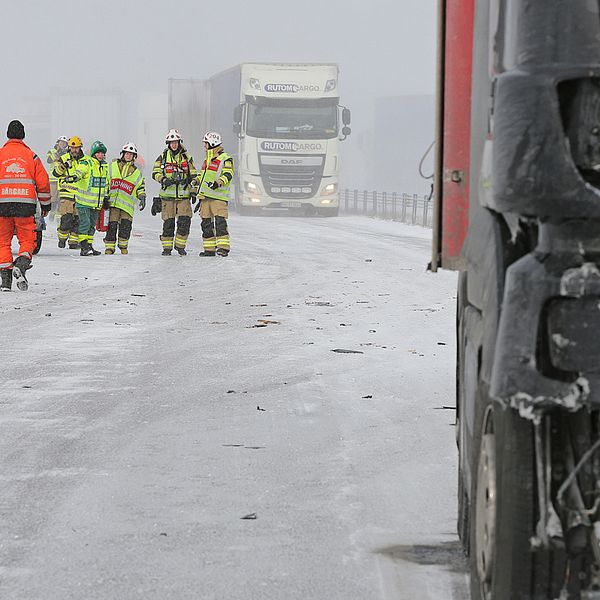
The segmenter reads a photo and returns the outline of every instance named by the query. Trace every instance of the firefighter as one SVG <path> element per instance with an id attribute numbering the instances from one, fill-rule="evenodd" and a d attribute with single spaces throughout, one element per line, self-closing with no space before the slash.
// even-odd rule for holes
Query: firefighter
<path id="1" fill-rule="evenodd" d="M 66 179 L 74 176 L 80 160 L 84 158 L 82 139 L 77 136 L 71 136 L 68 141 L 69 152 L 62 155 L 57 162 L 52 174 L 58 178 L 59 196 L 60 203 L 58 212 L 60 219 L 58 230 L 58 245 L 61 249 L 66 247 L 67 241 L 70 249 L 79 249 L 79 218 L 75 203 L 76 185 Z"/>
<path id="2" fill-rule="evenodd" d="M 182 256 L 187 254 L 185 248 L 190 231 L 192 212 L 190 200 L 196 201 L 196 196 L 190 186 L 197 174 L 192 158 L 187 152 L 182 143 L 182 138 L 177 129 L 170 129 L 165 140 L 167 147 L 155 161 L 152 175 L 153 179 L 161 184 L 160 197 L 153 202 L 152 215 L 161 212 L 163 223 L 163 231 L 160 237 L 163 249 L 162 255 L 170 255 L 174 246 L 176 251 Z"/>
<path id="3" fill-rule="evenodd" d="M 70 183 L 76 183 L 76 206 L 79 217 L 79 243 L 81 256 L 94 256 L 102 254 L 93 248 L 93 239 L 99 210 L 108 203 L 109 183 L 109 177 L 108 166 L 104 159 L 108 148 L 100 141 L 95 141 L 90 148 L 90 156 L 85 156 L 79 161 L 74 175 L 66 176 L 66 181 Z"/>
<path id="4" fill-rule="evenodd" d="M 144 209 L 146 205 L 145 183 L 143 175 L 135 162 L 138 155 L 137 148 L 131 141 L 123 146 L 120 159 L 113 160 L 110 169 L 110 191 L 109 198 L 110 208 L 108 230 L 104 239 L 105 243 L 105 254 L 111 255 L 115 253 L 115 248 L 117 244 L 121 254 L 128 254 L 128 245 L 131 233 L 135 202 L 138 199 L 140 211 Z"/>
<path id="5" fill-rule="evenodd" d="M 51 201 L 49 177 L 41 161 L 24 142 L 25 132 L 23 124 L 19 121 L 14 120 L 9 123 L 7 133 L 8 140 L 0 150 L 0 290 L 9 292 L 12 287 L 13 275 L 19 290 L 24 291 L 29 288 L 25 273 L 30 268 L 36 241 L 35 218 L 36 206 L 39 200 L 42 215 L 46 216 L 50 212 Z M 19 243 L 18 257 L 13 261 L 11 246 L 15 232 Z"/>
<path id="6" fill-rule="evenodd" d="M 62 155 L 68 153 L 68 138 L 65 136 L 59 136 L 54 146 L 46 153 L 46 161 L 49 166 L 50 174 L 51 201 L 52 203 L 50 219 L 52 220 L 54 214 L 58 207 L 58 178 L 52 173 Z"/>
<path id="7" fill-rule="evenodd" d="M 200 201 L 200 210 L 203 244 L 203 251 L 199 254 L 204 257 L 221 256 L 228 256 L 230 249 L 230 240 L 227 226 L 229 191 L 234 172 L 233 158 L 223 150 L 221 134 L 211 131 L 204 135 L 203 141 L 206 152 L 206 158 L 197 177 L 196 184 Z"/>

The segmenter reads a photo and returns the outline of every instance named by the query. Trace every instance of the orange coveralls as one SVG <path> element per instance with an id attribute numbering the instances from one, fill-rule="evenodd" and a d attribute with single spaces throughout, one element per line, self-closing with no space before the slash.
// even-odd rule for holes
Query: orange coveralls
<path id="1" fill-rule="evenodd" d="M 19 256 L 23 255 L 30 259 L 32 258 L 36 240 L 34 216 L 38 199 L 44 213 L 50 209 L 51 203 L 49 177 L 41 161 L 22 140 L 9 139 L 0 150 L 0 270 L 13 268 L 11 244 L 15 232 L 19 243 Z"/>

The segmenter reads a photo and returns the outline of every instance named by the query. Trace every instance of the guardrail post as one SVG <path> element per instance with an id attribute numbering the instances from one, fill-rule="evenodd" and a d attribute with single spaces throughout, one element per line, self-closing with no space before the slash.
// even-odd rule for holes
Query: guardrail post
<path id="1" fill-rule="evenodd" d="M 376 216 L 378 212 L 378 195 L 377 191 L 373 191 L 372 193 L 373 201 L 373 210 L 372 212 L 373 216 Z"/>
<path id="2" fill-rule="evenodd" d="M 402 203 L 401 220 L 402 222 L 406 222 L 407 202 L 407 195 L 406 193 L 402 193 Z"/>
<path id="3" fill-rule="evenodd" d="M 392 216 L 393 220 L 396 220 L 397 216 L 397 193 L 393 191 L 392 196 Z"/>
<path id="4" fill-rule="evenodd" d="M 383 191 L 385 192 L 382 192 L 382 205 L 383 219 L 387 218 L 387 192 Z"/>
<path id="5" fill-rule="evenodd" d="M 358 189 L 354 189 L 353 193 L 353 197 L 354 205 L 353 211 L 356 215 L 356 213 L 358 209 Z"/>
<path id="6" fill-rule="evenodd" d="M 363 192 L 363 214 L 368 214 L 368 193 L 365 189 Z"/>
<path id="7" fill-rule="evenodd" d="M 423 220 L 422 224 L 425 228 L 427 226 L 428 216 L 428 212 L 429 198 L 426 196 L 424 196 Z"/>
<path id="8" fill-rule="evenodd" d="M 416 224 L 417 216 L 418 200 L 418 196 L 415 194 L 413 194 L 413 201 L 412 220 L 412 224 Z"/>

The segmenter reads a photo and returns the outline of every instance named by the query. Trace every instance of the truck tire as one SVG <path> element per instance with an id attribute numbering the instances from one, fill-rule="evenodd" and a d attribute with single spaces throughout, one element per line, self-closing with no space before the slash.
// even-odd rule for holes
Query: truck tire
<path id="1" fill-rule="evenodd" d="M 323 216 L 324 217 L 335 217 L 339 216 L 339 206 L 337 207 L 331 207 L 319 208 L 318 211 L 319 215 Z"/>
<path id="2" fill-rule="evenodd" d="M 251 216 L 253 213 L 253 207 L 243 206 L 245 205 L 239 204 L 237 206 L 237 211 L 240 216 Z"/>
<path id="3" fill-rule="evenodd" d="M 36 242 L 35 247 L 32 254 L 36 255 L 38 254 L 41 248 L 43 240 L 43 232 L 40 230 L 36 230 Z"/>
<path id="4" fill-rule="evenodd" d="M 533 425 L 512 409 L 505 409 L 497 403 L 491 403 L 487 397 L 481 397 L 479 416 L 480 428 L 475 441 L 479 448 L 477 475 L 473 478 L 471 524 L 471 596 L 473 600 L 547 600 L 559 597 L 565 577 L 565 560 L 563 551 L 532 550 L 531 544 L 538 518 L 534 439 Z"/>

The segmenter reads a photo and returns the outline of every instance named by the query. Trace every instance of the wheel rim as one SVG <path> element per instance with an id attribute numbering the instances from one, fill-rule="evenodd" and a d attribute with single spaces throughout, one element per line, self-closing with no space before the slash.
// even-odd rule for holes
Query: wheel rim
<path id="1" fill-rule="evenodd" d="M 483 433 L 478 468 L 476 502 L 476 529 L 475 533 L 477 568 L 482 590 L 482 597 L 486 600 L 491 597 L 491 589 L 494 560 L 494 553 L 496 537 L 496 509 L 497 505 L 496 486 L 496 466 L 495 439 L 493 433 Z"/>

